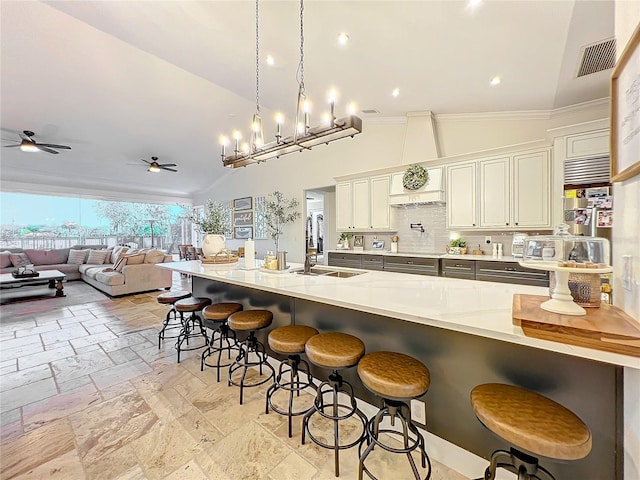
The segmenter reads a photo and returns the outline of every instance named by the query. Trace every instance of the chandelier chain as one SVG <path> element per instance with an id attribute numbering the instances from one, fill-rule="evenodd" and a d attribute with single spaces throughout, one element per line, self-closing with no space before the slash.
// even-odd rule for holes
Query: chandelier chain
<path id="1" fill-rule="evenodd" d="M 304 21 L 303 23 L 304 15 L 304 0 L 300 0 L 300 61 L 297 74 L 299 86 L 299 91 L 303 94 L 305 93 L 304 80 Z"/>
<path id="2" fill-rule="evenodd" d="M 256 42 L 255 46 L 256 50 L 256 112 L 258 113 L 260 112 L 259 89 L 259 0 L 256 0 L 256 9 L 255 13 L 256 23 Z"/>

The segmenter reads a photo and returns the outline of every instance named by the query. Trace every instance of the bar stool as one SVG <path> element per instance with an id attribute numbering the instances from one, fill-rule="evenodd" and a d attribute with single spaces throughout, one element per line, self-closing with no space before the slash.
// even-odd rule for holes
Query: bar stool
<path id="1" fill-rule="evenodd" d="M 319 333 L 314 327 L 301 325 L 288 325 L 274 329 L 269 333 L 268 342 L 271 349 L 278 353 L 288 355 L 287 359 L 281 362 L 274 384 L 267 390 L 265 414 L 269 414 L 269 407 L 277 413 L 288 416 L 288 436 L 292 438 L 292 417 L 302 415 L 308 412 L 309 408 L 294 410 L 294 392 L 299 397 L 301 392 L 313 385 L 313 380 L 308 362 L 300 358 L 300 354 L 305 352 L 305 345 L 308 340 Z M 286 411 L 273 405 L 273 395 L 279 390 L 285 390 L 289 392 L 288 408 Z M 306 374 L 306 380 L 300 381 L 300 371 Z M 282 379 L 286 373 L 289 379 Z"/>
<path id="2" fill-rule="evenodd" d="M 275 374 L 273 367 L 269 363 L 267 354 L 264 345 L 259 341 L 255 335 L 255 331 L 268 327 L 272 323 L 273 315 L 271 311 L 257 309 L 255 310 L 240 311 L 229 316 L 227 321 L 229 328 L 235 331 L 248 331 L 249 335 L 243 342 L 239 344 L 239 353 L 236 359 L 230 366 L 229 370 L 228 385 L 240 386 L 240 404 L 243 404 L 243 394 L 244 388 L 256 387 L 265 383 L 274 378 Z M 263 367 L 269 368 L 270 372 L 267 376 L 249 384 L 245 383 L 248 368 L 258 366 L 261 378 L 263 374 Z M 234 380 L 233 377 L 235 371 L 242 369 L 240 380 Z M 254 359 L 250 358 L 253 353 Z"/>
<path id="3" fill-rule="evenodd" d="M 423 469 L 428 467 L 425 479 L 431 478 L 431 464 L 425 449 L 423 437 L 411 420 L 411 411 L 407 402 L 426 393 L 430 385 L 430 372 L 422 363 L 410 356 L 401 353 L 381 351 L 368 354 L 361 359 L 357 367 L 358 374 L 364 386 L 373 393 L 383 398 L 383 406 L 376 415 L 367 423 L 367 436 L 360 444 L 360 451 L 365 442 L 369 445 L 360 456 L 358 479 L 362 480 L 364 471 L 372 479 L 377 479 L 367 468 L 364 463 L 367 457 L 375 446 L 379 446 L 385 450 L 394 453 L 406 454 L 416 480 L 422 479 L 411 453 L 416 449 L 420 450 Z M 385 433 L 391 436 L 401 436 L 403 441 L 403 448 L 396 448 L 382 442 L 378 433 Z M 389 417 L 391 426 L 395 426 L 395 419 L 399 419 L 403 430 L 380 429 L 380 423 L 385 416 Z M 413 436 L 409 437 L 409 431 Z"/>
<path id="4" fill-rule="evenodd" d="M 365 353 L 365 347 L 362 341 L 356 337 L 348 334 L 336 332 L 329 332 L 313 336 L 306 342 L 305 351 L 307 356 L 312 363 L 320 367 L 333 370 L 327 380 L 322 382 L 317 388 L 317 394 L 312 408 L 303 416 L 302 444 L 304 444 L 307 433 L 312 441 L 322 447 L 334 450 L 334 460 L 335 476 L 339 477 L 339 451 L 350 448 L 360 443 L 366 434 L 367 418 L 358 408 L 351 384 L 344 380 L 340 374 L 339 369 L 355 366 Z M 332 444 L 321 441 L 312 434 L 309 428 L 309 421 L 316 413 L 325 418 L 333 421 L 334 438 Z M 355 415 L 362 424 L 362 432 L 356 440 L 347 444 L 340 444 L 339 433 L 339 422 L 349 419 Z M 349 397 L 349 405 L 339 403 L 338 395 L 340 391 Z M 331 394 L 331 403 L 324 403 L 324 394 Z M 338 408 L 346 409 L 346 414 L 340 414 Z"/>
<path id="5" fill-rule="evenodd" d="M 204 326 L 213 330 L 207 349 L 203 352 L 201 360 L 201 372 L 206 365 L 217 369 L 217 381 L 220 382 L 220 369 L 232 365 L 231 356 L 232 350 L 239 352 L 239 349 L 235 333 L 229 329 L 227 322 L 229 316 L 244 309 L 241 303 L 226 302 L 219 303 L 207 306 L 203 310 Z M 217 360 L 215 364 L 210 364 L 206 362 L 207 358 L 217 353 Z M 229 363 L 222 363 L 222 353 L 227 351 Z M 222 344 L 226 341 L 226 347 Z M 216 339 L 219 345 L 216 346 Z"/>
<path id="6" fill-rule="evenodd" d="M 212 303 L 209 298 L 190 297 L 177 301 L 174 305 L 177 311 L 180 315 L 182 326 L 176 345 L 177 351 L 177 363 L 180 363 L 180 359 L 181 351 L 188 351 L 206 347 L 208 344 L 208 338 L 203 326 L 202 319 L 197 313 Z M 205 344 L 182 349 L 182 344 L 186 342 L 188 347 L 190 338 L 197 338 L 201 336 L 205 339 Z M 184 320 L 184 313 L 192 313 L 188 319 Z M 196 325 L 199 327 L 200 333 L 195 333 Z"/>
<path id="7" fill-rule="evenodd" d="M 165 337 L 166 330 L 181 329 L 182 327 L 182 322 L 178 320 L 174 303 L 178 301 L 190 297 L 191 293 L 187 291 L 170 291 L 168 292 L 162 293 L 156 297 L 158 303 L 170 305 L 170 309 L 167 313 L 161 329 L 158 335 L 158 348 L 161 349 L 161 342 L 166 338 L 170 339 L 179 337 L 177 335 Z M 171 317 L 173 317 L 173 322 L 171 322 Z"/>
<path id="8" fill-rule="evenodd" d="M 591 451 L 592 437 L 589 428 L 572 412 L 563 406 L 544 396 L 517 386 L 493 383 L 476 386 L 471 393 L 471 403 L 475 414 L 481 423 L 492 432 L 513 445 L 509 452 L 501 450 L 496 451 L 492 454 L 490 466 L 486 469 L 483 480 L 495 480 L 496 470 L 499 466 L 517 475 L 519 480 L 554 480 L 553 475 L 539 464 L 536 457 L 520 451 L 521 449 L 533 454 L 557 460 L 575 460 L 583 458 Z"/>

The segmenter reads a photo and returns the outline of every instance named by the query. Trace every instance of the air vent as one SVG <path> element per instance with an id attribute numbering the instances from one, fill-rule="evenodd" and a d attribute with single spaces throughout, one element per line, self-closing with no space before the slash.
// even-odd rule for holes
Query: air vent
<path id="1" fill-rule="evenodd" d="M 591 74 L 615 67 L 616 45 L 615 38 L 613 38 L 583 48 L 583 52 L 577 77 L 585 76 Z"/>
<path id="2" fill-rule="evenodd" d="M 582 185 L 608 183 L 610 180 L 610 159 L 607 155 L 603 157 L 599 157 L 584 159 L 566 159 L 564 167 L 564 185 Z"/>
<path id="3" fill-rule="evenodd" d="M 364 114 L 376 114 L 381 113 L 378 110 L 374 109 L 363 109 L 361 112 Z"/>

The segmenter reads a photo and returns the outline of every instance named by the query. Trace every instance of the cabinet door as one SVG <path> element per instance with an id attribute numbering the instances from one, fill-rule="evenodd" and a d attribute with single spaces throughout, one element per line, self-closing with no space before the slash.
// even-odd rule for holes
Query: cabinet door
<path id="1" fill-rule="evenodd" d="M 347 230 L 353 228 L 353 216 L 352 193 L 352 182 L 346 182 L 344 183 L 337 184 L 336 189 L 336 230 L 341 231 Z"/>
<path id="2" fill-rule="evenodd" d="M 369 230 L 371 225 L 370 222 L 370 198 L 369 179 L 363 179 L 361 180 L 356 180 L 352 182 L 353 194 L 352 198 L 353 214 L 353 227 L 357 230 Z"/>
<path id="3" fill-rule="evenodd" d="M 371 198 L 370 211 L 371 228 L 376 229 L 388 229 L 390 226 L 390 213 L 389 200 L 390 178 L 387 174 L 386 176 L 377 176 L 370 179 Z"/>
<path id="4" fill-rule="evenodd" d="M 447 226 L 450 228 L 470 228 L 477 226 L 476 213 L 476 162 L 447 166 Z"/>
<path id="5" fill-rule="evenodd" d="M 478 166 L 480 179 L 479 185 L 480 195 L 480 227 L 487 227 L 502 228 L 510 226 L 510 210 L 511 206 L 510 195 L 510 186 L 511 182 L 510 171 L 510 157 L 501 157 L 503 158 L 489 159 L 480 161 Z"/>
<path id="6" fill-rule="evenodd" d="M 550 188 L 550 159 L 549 150 L 517 155 L 513 155 L 513 212 L 512 219 L 515 227 L 550 227 L 550 210 L 549 200 L 551 195 Z"/>

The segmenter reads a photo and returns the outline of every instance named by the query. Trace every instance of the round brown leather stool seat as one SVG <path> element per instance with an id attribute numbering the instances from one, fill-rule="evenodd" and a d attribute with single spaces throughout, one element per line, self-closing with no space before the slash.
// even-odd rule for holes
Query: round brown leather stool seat
<path id="1" fill-rule="evenodd" d="M 359 444 L 366 435 L 367 418 L 358 407 L 352 385 L 343 379 L 338 370 L 355 366 L 365 353 L 365 344 L 355 336 L 339 332 L 328 332 L 313 336 L 306 342 L 305 351 L 309 360 L 317 366 L 333 370 L 327 380 L 323 381 L 317 388 L 317 392 L 313 407 L 303 416 L 302 443 L 305 444 L 306 434 L 315 443 L 321 447 L 334 450 L 334 462 L 335 476 L 339 477 L 339 450 L 347 449 Z M 310 428 L 310 419 L 315 415 L 319 415 L 333 422 L 333 439 L 325 441 L 318 435 L 313 433 Z M 355 441 L 340 444 L 339 428 L 340 423 L 353 417 L 357 419 L 362 429 Z M 349 403 L 340 403 L 345 397 L 349 399 Z"/>
<path id="2" fill-rule="evenodd" d="M 526 389 L 511 385 L 491 383 L 477 386 L 471 391 L 471 402 L 475 415 L 485 427 L 514 446 L 510 452 L 498 451 L 493 453 L 491 463 L 485 474 L 485 478 L 493 479 L 498 465 L 525 478 L 537 478 L 545 480 L 554 478 L 549 472 L 539 465 L 537 458 L 521 452 L 518 449 L 555 460 L 575 460 L 583 458 L 592 450 L 592 436 L 588 426 L 567 408 L 544 396 Z M 522 458 L 527 459 L 526 466 L 522 466 Z M 527 471 L 518 473 L 523 469 Z"/>
<path id="3" fill-rule="evenodd" d="M 430 385 L 430 373 L 426 366 L 416 359 L 408 355 L 396 352 L 381 351 L 367 354 L 359 361 L 357 369 L 359 377 L 366 388 L 383 399 L 383 406 L 374 417 L 370 419 L 367 425 L 367 436 L 360 442 L 359 480 L 363 479 L 363 472 L 373 479 L 377 479 L 365 464 L 366 458 L 376 446 L 393 453 L 406 454 L 415 479 L 419 480 L 423 478 L 412 455 L 413 450 L 419 450 L 425 480 L 431 477 L 431 464 L 424 445 L 424 438 L 411 419 L 411 410 L 407 402 L 426 393 Z M 404 447 L 400 448 L 384 442 L 385 437 L 380 437 L 381 433 L 400 438 Z M 380 425 L 384 417 L 389 417 L 392 427 L 398 419 L 402 425 L 402 429 L 381 429 Z M 361 449 L 366 445 L 364 453 Z"/>
<path id="4" fill-rule="evenodd" d="M 176 330 L 180 331 L 182 328 L 182 323 L 177 317 L 177 312 L 174 305 L 177 301 L 191 296 L 191 292 L 182 290 L 175 290 L 173 291 L 166 292 L 159 294 L 156 298 L 158 303 L 162 304 L 166 304 L 171 306 L 167 313 L 161 329 L 158 335 L 158 347 L 160 350 L 162 341 L 168 338 L 178 338 L 178 335 L 169 336 L 165 336 L 167 330 Z"/>
<path id="5" fill-rule="evenodd" d="M 176 345 L 177 353 L 177 362 L 180 363 L 181 351 L 188 351 L 204 348 L 210 343 L 202 322 L 202 318 L 197 314 L 204 308 L 212 303 L 210 299 L 198 297 L 189 297 L 177 301 L 173 304 L 176 310 L 180 315 L 182 326 Z M 193 338 L 197 339 L 201 338 L 204 339 L 204 345 L 197 341 L 195 345 L 189 345 L 189 339 Z M 184 313 L 192 313 L 188 319 L 184 320 Z M 182 347 L 185 342 L 188 347 Z M 196 327 L 198 327 L 199 332 L 196 332 Z"/>
<path id="6" fill-rule="evenodd" d="M 239 346 L 239 354 L 229 368 L 228 386 L 234 385 L 240 387 L 240 404 L 243 404 L 243 393 L 245 387 L 257 387 L 275 378 L 275 371 L 268 361 L 268 356 L 264 346 L 255 335 L 255 331 L 265 328 L 271 325 L 273 318 L 272 311 L 257 309 L 241 311 L 232 314 L 228 317 L 227 324 L 231 330 L 249 332 L 247 337 Z M 256 365 L 259 369 L 259 377 L 247 378 L 248 370 Z M 269 370 L 268 374 L 262 375 L 265 367 Z M 240 375 L 233 376 L 235 372 L 240 372 Z"/>
<path id="7" fill-rule="evenodd" d="M 239 351 L 239 346 L 234 332 L 230 330 L 227 321 L 229 316 L 243 310 L 243 304 L 232 302 L 221 302 L 206 306 L 203 310 L 203 322 L 205 327 L 212 330 L 207 349 L 203 353 L 201 359 L 201 371 L 204 371 L 204 366 L 216 368 L 217 381 L 220 382 L 220 372 L 222 368 L 229 367 L 232 363 L 232 351 L 235 359 Z M 217 360 L 213 363 L 207 363 L 207 359 L 217 354 Z M 226 360 L 221 356 L 226 352 Z"/>
<path id="8" fill-rule="evenodd" d="M 292 417 L 302 415 L 308 412 L 310 407 L 302 408 L 294 405 L 294 392 L 299 398 L 301 392 L 313 385 L 313 379 L 310 373 L 309 364 L 299 356 L 305 351 L 305 346 L 308 340 L 319 333 L 315 328 L 302 325 L 287 325 L 274 329 L 269 333 L 268 342 L 271 349 L 276 352 L 288 355 L 287 359 L 281 362 L 274 384 L 267 390 L 265 414 L 269 414 L 269 408 L 280 414 L 288 416 L 288 436 L 292 438 Z M 288 392 L 287 410 L 275 404 L 274 398 L 280 390 Z M 306 374 L 306 379 L 300 379 L 300 371 Z"/>

